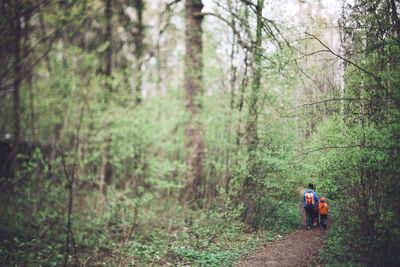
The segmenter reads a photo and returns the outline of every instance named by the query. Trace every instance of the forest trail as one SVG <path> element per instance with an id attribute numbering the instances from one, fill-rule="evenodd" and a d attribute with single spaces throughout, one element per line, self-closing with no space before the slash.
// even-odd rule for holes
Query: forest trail
<path id="1" fill-rule="evenodd" d="M 303 227 L 288 234 L 281 240 L 276 241 L 266 245 L 263 251 L 253 255 L 243 261 L 241 266 L 252 267 L 269 266 L 267 267 L 281 266 L 314 266 L 318 265 L 319 259 L 319 252 L 324 238 L 326 234 L 324 229 L 318 228 L 314 228 L 308 231 L 305 226 L 305 217 L 304 208 L 300 207 L 302 215 Z M 306 190 L 302 189 L 298 191 L 302 196 Z"/>

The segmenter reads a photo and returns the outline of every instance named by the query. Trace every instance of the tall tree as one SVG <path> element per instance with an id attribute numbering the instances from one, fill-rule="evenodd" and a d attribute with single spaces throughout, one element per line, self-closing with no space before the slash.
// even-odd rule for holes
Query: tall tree
<path id="1" fill-rule="evenodd" d="M 20 117 L 21 113 L 20 106 L 20 98 L 21 72 L 21 56 L 20 52 L 21 48 L 22 31 L 21 26 L 21 1 L 17 0 L 10 3 L 11 7 L 11 11 L 12 17 L 11 24 L 13 35 L 13 55 L 14 59 L 13 80 L 13 120 L 14 118 L 13 127 L 13 137 L 12 141 L 11 162 L 11 172 L 12 178 L 16 176 L 18 168 L 18 160 L 17 155 L 19 151 L 20 139 Z"/>
<path id="2" fill-rule="evenodd" d="M 145 29 L 143 21 L 143 13 L 145 6 L 144 0 L 134 0 L 133 4 L 136 11 L 136 18 L 137 18 L 134 36 L 135 49 L 136 65 L 136 73 L 137 77 L 136 86 L 136 103 L 140 103 L 142 99 L 141 97 L 142 93 L 142 68 L 143 58 L 144 42 L 143 44 L 144 36 L 144 29 Z"/>
<path id="3" fill-rule="evenodd" d="M 105 11 L 106 25 L 106 31 L 105 36 L 107 41 L 109 42 L 107 48 L 105 52 L 106 58 L 106 68 L 105 73 L 107 77 L 111 76 L 112 72 L 112 50 L 113 46 L 112 41 L 112 15 L 113 13 L 112 8 L 113 0 L 106 0 L 104 13 Z M 111 86 L 107 86 L 110 88 L 108 88 L 111 92 Z"/>
<path id="4" fill-rule="evenodd" d="M 253 76 L 251 88 L 251 93 L 249 107 L 249 114 L 246 126 L 246 137 L 248 149 L 249 151 L 253 151 L 256 149 L 258 141 L 257 130 L 258 108 L 257 104 L 259 96 L 262 66 L 261 67 L 262 59 L 262 51 L 261 47 L 262 37 L 262 12 L 264 4 L 264 0 L 257 0 L 256 13 L 257 18 L 255 46 L 253 52 Z"/>
<path id="5" fill-rule="evenodd" d="M 253 199 L 251 195 L 255 188 L 254 188 L 256 184 L 254 180 L 257 168 L 255 163 L 256 161 L 256 153 L 258 141 L 257 127 L 257 123 L 259 111 L 258 102 L 260 88 L 261 84 L 262 64 L 262 51 L 261 47 L 262 41 L 262 12 L 264 5 L 264 0 L 257 0 L 257 4 L 255 8 L 257 18 L 255 46 L 253 50 L 253 75 L 252 80 L 248 115 L 245 132 L 248 154 L 249 154 L 248 163 L 248 167 L 249 169 L 248 174 L 243 183 L 243 190 L 245 201 L 244 220 L 247 221 L 247 214 L 254 213 L 254 204 L 252 200 Z"/>
<path id="6" fill-rule="evenodd" d="M 185 17 L 186 28 L 185 31 L 185 46 L 186 50 L 185 61 L 185 87 L 186 91 L 185 102 L 186 111 L 188 112 L 188 118 L 185 125 L 185 146 L 186 150 L 185 161 L 187 169 L 186 176 L 186 184 L 182 193 L 181 198 L 187 201 L 195 201 L 199 199 L 204 195 L 203 191 L 204 179 L 204 161 L 205 155 L 204 146 L 204 142 L 199 114 L 202 108 L 201 100 L 201 96 L 203 92 L 203 80 L 202 73 L 203 69 L 202 54 L 202 27 L 203 15 L 201 12 L 203 5 L 201 0 L 186 0 L 185 7 L 186 12 Z"/>
<path id="7" fill-rule="evenodd" d="M 110 91 L 106 94 L 106 104 L 108 101 L 108 96 L 111 100 L 112 92 L 112 86 L 110 80 L 112 77 L 113 42 L 112 43 L 113 38 L 112 29 L 112 23 L 113 9 L 112 11 L 113 4 L 113 0 L 106 0 L 105 7 L 104 12 L 105 10 L 106 28 L 105 36 L 108 43 L 107 48 L 105 52 L 106 62 L 106 68 L 105 73 L 107 80 L 106 86 L 108 91 Z M 111 154 L 110 149 L 111 151 L 111 138 L 106 139 L 106 145 L 102 168 L 101 172 L 102 177 L 101 186 L 102 188 L 104 181 L 107 185 L 111 183 L 112 175 Z"/>

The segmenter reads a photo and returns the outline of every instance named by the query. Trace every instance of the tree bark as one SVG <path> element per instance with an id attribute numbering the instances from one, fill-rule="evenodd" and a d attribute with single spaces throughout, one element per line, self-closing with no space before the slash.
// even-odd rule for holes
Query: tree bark
<path id="1" fill-rule="evenodd" d="M 345 16 L 344 12 L 345 8 L 345 1 L 343 1 L 342 4 L 342 12 L 341 17 L 342 25 L 339 29 L 340 46 L 339 50 L 340 48 L 339 54 L 345 57 L 345 45 L 346 41 L 345 24 Z M 345 97 L 345 84 L 344 75 L 346 66 L 344 61 L 340 60 L 338 64 L 339 87 L 341 99 Z M 341 100 L 341 104 L 340 113 L 342 120 L 344 120 L 344 100 Z"/>
<path id="2" fill-rule="evenodd" d="M 252 196 L 256 183 L 254 179 L 257 175 L 256 157 L 255 153 L 258 143 L 258 128 L 257 124 L 258 116 L 258 101 L 261 82 L 262 60 L 262 51 L 261 47 L 262 41 L 262 12 L 264 4 L 264 0 L 257 0 L 256 13 L 257 19 L 255 48 L 253 54 L 253 75 L 249 105 L 249 112 L 246 124 L 245 135 L 246 136 L 247 150 L 249 155 L 248 160 L 248 165 L 249 171 L 243 182 L 242 190 L 244 201 L 244 207 L 243 220 L 247 223 L 253 223 L 248 215 L 254 215 L 256 207 Z"/>
<path id="3" fill-rule="evenodd" d="M 143 15 L 144 5 L 145 5 L 143 0 L 135 0 L 134 5 L 136 12 L 137 19 L 136 26 L 136 31 L 134 35 L 135 48 L 136 66 L 136 73 L 137 77 L 136 86 L 136 102 L 137 104 L 141 103 L 142 99 L 142 84 L 143 80 L 142 76 L 143 54 L 144 47 L 143 43 L 144 37 L 144 32 Z"/>
<path id="4" fill-rule="evenodd" d="M 34 103 L 33 82 L 33 75 L 34 75 L 33 71 L 28 70 L 26 66 L 23 71 L 24 75 L 24 76 L 27 80 L 27 85 L 29 92 L 29 103 L 30 119 L 29 123 L 31 134 L 31 140 L 30 145 L 32 146 L 35 139 L 35 108 Z M 29 46 L 29 41 L 31 28 L 30 25 L 31 13 L 27 12 L 24 17 L 25 17 L 25 21 L 24 38 L 23 44 L 24 54 L 28 54 Z M 28 66 L 32 64 L 27 64 Z"/>
<path id="5" fill-rule="evenodd" d="M 263 0 L 258 0 L 256 8 L 257 21 L 256 30 L 256 38 L 255 47 L 253 55 L 253 76 L 251 88 L 251 92 L 249 104 L 249 112 L 246 124 L 246 135 L 247 149 L 250 154 L 257 149 L 258 139 L 257 129 L 258 109 L 258 103 L 259 93 L 261 81 L 261 67 L 262 59 L 261 57 L 262 53 L 261 49 L 262 33 L 262 11 L 264 3 Z M 250 178 L 251 177 L 247 177 L 244 182 L 244 188 L 248 185 Z"/>
<path id="6" fill-rule="evenodd" d="M 235 35 L 232 30 L 232 39 L 230 59 L 230 68 L 231 72 L 230 79 L 230 108 L 227 112 L 227 117 L 229 120 L 227 126 L 227 133 L 229 145 L 231 143 L 232 129 L 232 116 L 234 108 L 235 96 L 235 90 L 236 76 L 237 69 L 234 65 L 234 58 L 237 51 L 236 50 L 237 43 Z M 232 175 L 231 177 L 230 169 L 231 165 L 230 160 L 230 154 L 231 150 L 230 148 L 225 151 L 224 166 L 224 175 L 222 181 L 222 186 L 225 190 L 225 194 L 229 194 L 229 185 Z M 233 16 L 231 24 L 235 26 L 235 19 Z"/>
<path id="7" fill-rule="evenodd" d="M 20 96 L 21 72 L 21 63 L 20 65 L 21 57 L 20 52 L 21 40 L 21 36 L 20 13 L 20 1 L 16 0 L 14 8 L 14 19 L 11 21 L 14 34 L 14 49 L 13 53 L 14 59 L 14 69 L 13 73 L 14 77 L 13 88 L 13 133 L 11 157 L 11 176 L 16 177 L 19 166 L 18 165 L 18 156 L 20 141 L 20 112 L 21 114 L 20 105 Z"/>
<path id="8" fill-rule="evenodd" d="M 261 48 L 262 34 L 262 12 L 264 1 L 262 0 L 258 0 L 257 3 L 256 10 L 257 14 L 256 37 L 255 47 L 253 55 L 253 63 L 254 61 L 253 74 L 252 87 L 250 99 L 249 110 L 249 116 L 247 121 L 246 130 L 246 136 L 248 148 L 249 151 L 252 151 L 256 149 L 258 141 L 257 128 L 258 109 L 257 106 L 259 95 L 260 86 L 261 78 L 261 69 L 262 57 L 261 59 L 262 52 Z"/>
<path id="9" fill-rule="evenodd" d="M 248 79 L 249 81 L 248 73 L 248 69 L 249 65 L 248 60 L 248 53 L 249 52 L 245 51 L 245 55 L 244 62 L 245 66 L 244 67 L 244 72 L 239 89 L 239 93 L 238 91 L 239 97 L 237 107 L 239 114 L 238 123 L 237 121 L 236 136 L 237 134 L 236 140 L 236 144 L 238 148 L 241 146 L 241 142 L 243 135 L 241 127 L 242 123 L 241 114 L 243 109 L 245 92 L 248 85 Z"/>
<path id="10" fill-rule="evenodd" d="M 397 42 L 400 47 L 400 20 L 397 13 L 397 8 L 395 2 L 395 0 L 390 0 L 391 7 L 392 13 L 393 23 L 394 21 L 396 32 L 397 38 Z"/>
<path id="11" fill-rule="evenodd" d="M 105 52 L 106 54 L 106 68 L 105 72 L 106 76 L 111 76 L 112 70 L 112 19 L 112 0 L 106 0 L 105 12 L 106 24 L 106 39 L 109 43 L 109 44 Z M 111 86 L 107 86 L 110 88 L 108 88 L 111 92 Z"/>
<path id="12" fill-rule="evenodd" d="M 106 26 L 106 39 L 109 43 L 109 44 L 106 50 L 106 67 L 105 74 L 107 79 L 106 86 L 109 94 L 105 94 L 106 96 L 105 102 L 108 103 L 108 98 L 112 98 L 112 86 L 109 81 L 112 75 L 112 66 L 113 44 L 112 39 L 113 41 L 112 28 L 112 0 L 106 0 L 105 10 Z M 104 183 L 107 185 L 111 184 L 112 176 L 113 174 L 111 162 L 111 143 L 112 141 L 110 137 L 106 141 L 106 145 L 103 157 L 103 161 L 101 171 L 101 175 L 100 188 L 103 193 L 105 192 L 103 187 Z"/>
<path id="13" fill-rule="evenodd" d="M 199 114 L 202 108 L 201 102 L 201 98 L 203 91 L 203 80 L 202 73 L 203 69 L 202 56 L 202 24 L 203 16 L 201 12 L 203 5 L 201 0 L 186 0 L 185 7 L 186 12 L 185 19 L 186 19 L 185 40 L 186 51 L 185 60 L 185 87 L 186 91 L 185 102 L 186 111 L 188 112 L 188 118 L 185 124 L 185 161 L 187 169 L 186 176 L 186 184 L 182 192 L 181 199 L 194 202 L 200 199 L 204 196 L 204 157 L 205 159 L 204 143 Z"/>

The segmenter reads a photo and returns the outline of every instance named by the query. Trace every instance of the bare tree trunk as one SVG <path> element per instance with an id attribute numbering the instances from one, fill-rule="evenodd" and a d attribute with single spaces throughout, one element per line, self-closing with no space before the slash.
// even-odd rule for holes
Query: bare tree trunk
<path id="1" fill-rule="evenodd" d="M 258 116 L 258 104 L 259 92 L 261 84 L 261 74 L 262 52 L 261 48 L 262 36 L 262 12 L 264 4 L 264 0 L 257 0 L 256 13 L 257 17 L 255 49 L 253 55 L 253 76 L 249 107 L 249 112 L 246 124 L 246 138 L 248 154 L 249 154 L 248 163 L 249 174 L 245 178 L 243 182 L 242 190 L 244 201 L 244 207 L 243 220 L 248 223 L 253 223 L 252 218 L 247 216 L 250 214 L 254 216 L 256 207 L 252 194 L 254 192 L 256 185 L 254 179 L 257 175 L 256 157 L 255 154 L 258 144 L 258 128 L 257 124 Z"/>
<path id="2" fill-rule="evenodd" d="M 238 148 L 241 146 L 241 140 L 243 136 L 242 130 L 241 127 L 242 122 L 241 115 L 243 109 L 244 101 L 244 97 L 246 88 L 248 85 L 248 57 L 248 53 L 249 52 L 245 51 L 245 55 L 244 62 L 245 66 L 244 67 L 244 72 L 243 76 L 239 90 L 239 101 L 237 106 L 239 114 L 239 118 L 237 124 L 236 134 L 237 136 L 236 140 L 236 144 Z"/>
<path id="3" fill-rule="evenodd" d="M 142 72 L 143 58 L 143 47 L 144 49 L 143 43 L 144 35 L 143 12 L 145 4 L 143 0 L 135 0 L 134 5 L 136 12 L 137 19 L 136 26 L 136 31 L 134 35 L 135 48 L 136 66 L 136 73 L 137 77 L 136 86 L 136 103 L 139 104 L 142 100 L 142 88 L 143 76 Z"/>
<path id="4" fill-rule="evenodd" d="M 259 93 L 261 82 L 261 66 L 262 58 L 261 56 L 262 52 L 261 48 L 262 34 L 262 23 L 261 19 L 263 6 L 264 4 L 263 0 L 258 0 L 256 8 L 257 16 L 256 41 L 253 56 L 254 67 L 253 68 L 253 77 L 251 91 L 249 107 L 249 113 L 246 124 L 246 140 L 249 154 L 257 149 L 258 139 L 257 128 L 258 110 L 258 103 Z M 244 187 L 249 181 L 250 177 L 245 179 Z"/>
<path id="5" fill-rule="evenodd" d="M 230 60 L 231 75 L 230 80 L 230 108 L 227 115 L 229 119 L 227 127 L 227 136 L 229 145 L 231 141 L 232 123 L 232 114 L 234 107 L 235 91 L 236 73 L 237 69 L 233 62 L 236 51 L 235 49 L 237 44 L 234 32 L 232 35 L 232 40 Z M 225 152 L 224 165 L 224 176 L 222 180 L 222 186 L 225 190 L 225 193 L 228 194 L 229 192 L 229 184 L 231 179 L 230 166 L 230 148 Z M 235 20 L 236 19 L 232 18 L 232 25 L 235 25 Z"/>
<path id="6" fill-rule="evenodd" d="M 21 114 L 20 105 L 20 86 L 22 77 L 21 76 L 21 63 L 20 65 L 21 57 L 20 53 L 21 43 L 21 36 L 20 13 L 20 1 L 16 0 L 14 8 L 14 16 L 12 22 L 11 21 L 14 34 L 14 49 L 13 53 L 14 59 L 14 69 L 13 73 L 14 77 L 13 88 L 13 130 L 12 149 L 11 154 L 11 176 L 16 177 L 19 166 L 18 165 L 18 160 L 17 156 L 19 151 L 20 139 L 20 112 Z"/>
<path id="7" fill-rule="evenodd" d="M 161 33 L 162 35 L 161 28 L 161 12 L 160 8 L 161 4 L 160 0 L 158 0 L 157 5 L 158 8 L 157 13 L 158 13 L 157 20 L 157 34 L 156 53 L 156 83 L 157 93 L 161 93 Z"/>
<path id="8" fill-rule="evenodd" d="M 70 246 L 72 246 L 74 258 L 75 262 L 74 261 L 74 266 L 78 266 L 78 259 L 75 240 L 72 227 L 73 207 L 73 197 L 74 195 L 73 188 L 78 168 L 78 152 L 80 148 L 80 132 L 82 124 L 84 113 L 85 103 L 81 107 L 77 130 L 76 135 L 72 141 L 72 144 L 74 148 L 73 161 L 71 168 L 67 166 L 65 161 L 64 152 L 62 156 L 62 161 L 66 178 L 67 178 L 67 182 L 69 196 L 68 201 L 67 224 L 66 243 L 65 248 L 66 246 L 66 252 L 64 258 L 63 266 L 69 266 L 68 261 L 69 256 L 71 252 L 70 251 Z"/>
<path id="9" fill-rule="evenodd" d="M 346 66 L 344 61 L 343 60 L 339 60 L 338 65 L 339 81 L 339 85 L 340 95 L 342 99 L 341 101 L 341 105 L 340 112 L 342 119 L 344 119 L 344 100 L 343 100 L 345 96 L 345 82 L 344 75 Z M 340 44 L 340 55 L 344 57 L 346 56 L 345 53 L 346 49 L 345 48 L 346 39 L 345 26 L 345 16 L 344 12 L 345 8 L 345 1 L 343 1 L 342 4 L 342 19 L 341 17 L 342 23 L 342 28 L 341 26 L 339 30 Z"/>
<path id="10" fill-rule="evenodd" d="M 397 42 L 400 47 L 400 20 L 398 16 L 397 9 L 395 2 L 395 0 L 390 0 L 392 13 L 392 18 L 395 25 L 395 27 L 397 38 Z"/>
<path id="11" fill-rule="evenodd" d="M 28 79 L 29 95 L 29 100 L 30 118 L 30 123 L 31 137 L 32 145 L 36 137 L 35 136 L 35 108 L 34 103 L 33 84 L 33 78 L 31 75 Z"/>
<path id="12" fill-rule="evenodd" d="M 24 75 L 27 79 L 27 84 L 29 92 L 29 104 L 30 118 L 29 125 L 31 133 L 31 141 L 30 145 L 32 146 L 35 139 L 35 109 L 34 104 L 33 83 L 33 71 L 30 71 L 25 68 L 24 69 Z M 24 43 L 23 47 L 24 51 L 24 54 L 27 54 L 27 50 L 29 49 L 29 34 L 31 30 L 30 23 L 31 15 L 28 11 L 25 15 Z"/>
<path id="13" fill-rule="evenodd" d="M 105 72 L 106 76 L 111 76 L 112 70 L 112 45 L 113 47 L 112 40 L 112 1 L 114 0 L 106 0 L 105 13 L 105 17 L 107 22 L 106 25 L 106 39 L 109 43 L 109 44 L 106 50 L 106 68 Z M 111 92 L 111 88 L 109 85 L 109 89 Z"/>
<path id="14" fill-rule="evenodd" d="M 244 100 L 245 92 L 247 88 L 249 80 L 248 70 L 250 63 L 248 59 L 249 53 L 250 50 L 246 49 L 245 48 L 244 55 L 244 72 L 240 87 L 239 88 L 239 98 L 237 107 L 238 109 L 239 114 L 239 118 L 237 123 L 236 134 L 237 134 L 236 141 L 237 149 L 239 149 L 240 148 L 243 136 L 242 125 L 242 118 L 241 116 L 244 104 Z M 244 13 L 246 21 L 248 21 L 250 13 L 249 12 L 249 8 L 246 4 L 245 7 Z M 246 27 L 246 32 L 249 33 L 248 31 L 248 27 Z"/>
<path id="15" fill-rule="evenodd" d="M 263 0 L 258 0 L 256 8 L 257 16 L 256 40 L 253 58 L 254 65 L 253 70 L 253 74 L 252 87 L 250 99 L 249 110 L 249 115 L 246 126 L 246 138 L 249 151 L 252 151 L 256 149 L 258 141 L 257 130 L 257 126 L 258 110 L 257 105 L 259 96 L 259 92 L 261 79 L 261 66 L 262 58 L 261 56 L 262 52 L 261 48 L 262 32 L 262 11 L 264 3 Z"/>
<path id="16" fill-rule="evenodd" d="M 185 63 L 185 86 L 186 90 L 185 105 L 189 116 L 185 125 L 185 151 L 186 149 L 185 161 L 187 169 L 186 176 L 186 184 L 182 192 L 181 199 L 188 201 L 196 201 L 200 199 L 204 196 L 204 157 L 205 159 L 204 143 L 199 115 L 202 108 L 201 101 L 201 96 L 203 92 L 202 84 L 203 80 L 202 73 L 203 69 L 202 56 L 202 24 L 203 16 L 201 12 L 203 5 L 201 0 L 186 0 L 185 8 L 186 10 L 186 27 L 185 34 L 186 38 L 185 43 L 186 48 Z"/>
<path id="17" fill-rule="evenodd" d="M 106 52 L 106 68 L 105 73 L 107 80 L 106 86 L 109 91 L 106 95 L 106 103 L 108 102 L 108 98 L 112 98 L 112 86 L 110 83 L 109 79 L 111 79 L 112 73 L 112 65 L 113 45 L 112 38 L 113 40 L 112 29 L 112 0 L 106 0 L 105 10 L 106 24 L 106 38 L 109 43 Z M 105 146 L 106 146 L 104 152 L 101 169 L 101 174 L 100 189 L 104 192 L 103 184 L 111 184 L 112 174 L 111 157 L 110 153 L 111 147 L 111 138 L 107 138 Z"/>

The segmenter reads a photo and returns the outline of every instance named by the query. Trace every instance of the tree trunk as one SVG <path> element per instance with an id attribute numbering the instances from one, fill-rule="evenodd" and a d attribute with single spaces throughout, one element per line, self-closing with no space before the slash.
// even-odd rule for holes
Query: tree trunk
<path id="1" fill-rule="evenodd" d="M 106 76 L 111 76 L 112 70 L 112 19 L 112 0 L 106 0 L 105 12 L 106 24 L 106 39 L 109 43 L 109 44 L 105 52 L 106 54 L 106 68 L 105 72 Z M 109 90 L 111 91 L 111 86 L 109 86 Z"/>
<path id="2" fill-rule="evenodd" d="M 397 38 L 397 42 L 400 47 L 400 20 L 397 13 L 397 8 L 395 2 L 395 0 L 390 0 L 391 7 L 392 13 L 392 17 L 396 32 Z"/>
<path id="3" fill-rule="evenodd" d="M 143 20 L 144 0 L 135 0 L 134 5 L 136 12 L 137 19 L 136 26 L 136 31 L 134 35 L 135 48 L 136 66 L 136 73 L 137 77 L 136 86 L 136 103 L 139 104 L 142 100 L 142 79 L 143 81 L 142 74 L 143 52 L 144 27 Z"/>
<path id="4" fill-rule="evenodd" d="M 242 130 L 241 127 L 242 122 L 241 115 L 243 109 L 244 99 L 245 92 L 248 85 L 248 57 L 248 53 L 249 52 L 245 51 L 245 55 L 244 62 L 245 66 L 244 67 L 244 72 L 240 87 L 239 88 L 239 97 L 237 106 L 238 110 L 239 116 L 237 124 L 236 133 L 237 137 L 236 138 L 236 144 L 238 148 L 241 146 L 241 140 L 243 136 Z"/>
<path id="5" fill-rule="evenodd" d="M 246 128 L 246 135 L 247 148 L 250 155 L 257 149 L 258 139 L 257 129 L 258 109 L 258 102 L 260 86 L 261 78 L 261 64 L 262 60 L 261 56 L 262 52 L 261 48 L 262 34 L 262 23 L 261 19 L 263 6 L 264 5 L 263 0 L 258 0 L 256 8 L 257 15 L 256 38 L 255 47 L 253 55 L 253 60 L 254 64 L 253 69 L 253 78 L 252 82 L 250 99 L 249 108 L 249 114 L 247 119 Z M 244 187 L 248 186 L 252 177 L 247 177 L 244 181 Z M 249 161 L 252 161 L 251 156 Z M 249 166 L 251 169 L 251 164 Z"/>
<path id="6" fill-rule="evenodd" d="M 263 6 L 264 4 L 263 0 L 258 0 L 256 8 L 257 15 L 256 38 L 255 47 L 253 55 L 253 60 L 254 64 L 253 71 L 253 76 L 249 108 L 249 114 L 246 126 L 246 138 L 248 149 L 249 151 L 253 151 L 256 149 L 258 141 L 257 129 L 258 109 L 257 104 L 259 96 L 260 83 L 261 79 L 261 64 L 262 60 L 261 56 L 262 52 L 261 48 L 262 32 L 262 23 L 261 19 Z"/>
<path id="7" fill-rule="evenodd" d="M 107 78 L 106 87 L 109 92 L 106 96 L 105 102 L 108 103 L 108 98 L 112 98 L 112 86 L 109 80 L 111 79 L 112 73 L 112 63 L 113 45 L 112 38 L 113 40 L 112 31 L 112 0 L 106 0 L 105 10 L 106 26 L 106 39 L 109 43 L 109 44 L 106 50 L 106 67 L 105 74 Z M 103 187 L 104 183 L 108 185 L 111 184 L 112 175 L 111 154 L 110 149 L 111 151 L 111 138 L 109 137 L 106 141 L 104 155 L 102 156 L 103 160 L 102 159 L 101 175 L 100 188 L 102 192 L 105 192 Z"/>
<path id="8" fill-rule="evenodd" d="M 14 68 L 13 73 L 14 77 L 13 88 L 13 120 L 14 118 L 13 127 L 13 133 L 11 157 L 11 176 L 16 177 L 19 166 L 18 165 L 18 158 L 17 156 L 19 151 L 20 139 L 20 86 L 22 77 L 21 76 L 21 66 L 20 62 L 21 58 L 20 54 L 21 38 L 20 12 L 19 1 L 15 1 L 14 12 L 14 18 L 11 23 L 13 28 L 14 36 L 14 49 L 13 53 L 14 59 Z"/>
<path id="9" fill-rule="evenodd" d="M 23 72 L 24 76 L 27 80 L 27 85 L 29 92 L 29 105 L 30 119 L 29 123 L 31 134 L 31 141 L 30 146 L 32 146 L 35 139 L 36 139 L 35 134 L 35 108 L 34 103 L 33 82 L 33 75 L 34 75 L 33 71 L 29 71 L 25 67 Z M 24 40 L 23 48 L 24 50 L 24 54 L 28 54 L 29 52 L 29 36 L 31 29 L 30 25 L 31 13 L 27 12 L 25 15 L 25 19 Z M 31 64 L 27 64 L 28 66 Z"/>
<path id="10" fill-rule="evenodd" d="M 255 153 L 257 148 L 258 142 L 257 124 L 258 116 L 258 104 L 259 92 L 261 83 L 262 59 L 261 55 L 262 55 L 261 45 L 262 41 L 262 12 L 264 4 L 264 0 L 257 0 L 256 12 L 257 18 L 255 48 L 253 54 L 253 78 L 251 88 L 251 92 L 249 104 L 249 112 L 246 125 L 246 135 L 247 150 L 249 155 L 247 164 L 249 169 L 249 174 L 244 179 L 242 188 L 244 204 L 243 220 L 247 223 L 254 224 L 253 216 L 249 217 L 248 215 L 254 215 L 256 207 L 252 195 L 255 189 L 256 183 L 254 179 L 257 175 L 256 157 Z"/>
<path id="11" fill-rule="evenodd" d="M 203 69 L 202 56 L 202 24 L 203 16 L 201 12 L 203 5 L 201 0 L 186 0 L 185 8 L 186 10 L 186 27 L 185 34 L 186 38 L 185 43 L 186 48 L 185 63 L 185 85 L 186 91 L 185 102 L 186 110 L 188 113 L 188 118 L 185 125 L 185 161 L 187 169 L 186 176 L 186 184 L 181 195 L 181 199 L 194 202 L 200 199 L 204 196 L 203 188 L 204 184 L 204 157 L 205 159 L 204 143 L 199 114 L 202 108 L 201 101 L 201 97 L 203 92 L 202 83 L 202 73 Z"/>
<path id="12" fill-rule="evenodd" d="M 227 113 L 227 118 L 229 118 L 227 126 L 227 135 L 228 143 L 231 144 L 232 128 L 232 121 L 233 117 L 232 116 L 234 108 L 235 93 L 236 73 L 237 69 L 234 65 L 234 59 L 236 52 L 236 48 L 237 44 L 234 32 L 232 34 L 232 40 L 230 60 L 230 68 L 231 72 L 230 79 L 230 107 Z M 222 181 L 222 186 L 225 190 L 225 193 L 228 194 L 229 192 L 229 184 L 231 179 L 230 166 L 231 168 L 230 157 L 230 148 L 225 151 L 224 166 L 224 175 Z M 236 19 L 232 18 L 232 25 L 235 25 L 235 20 Z"/>

